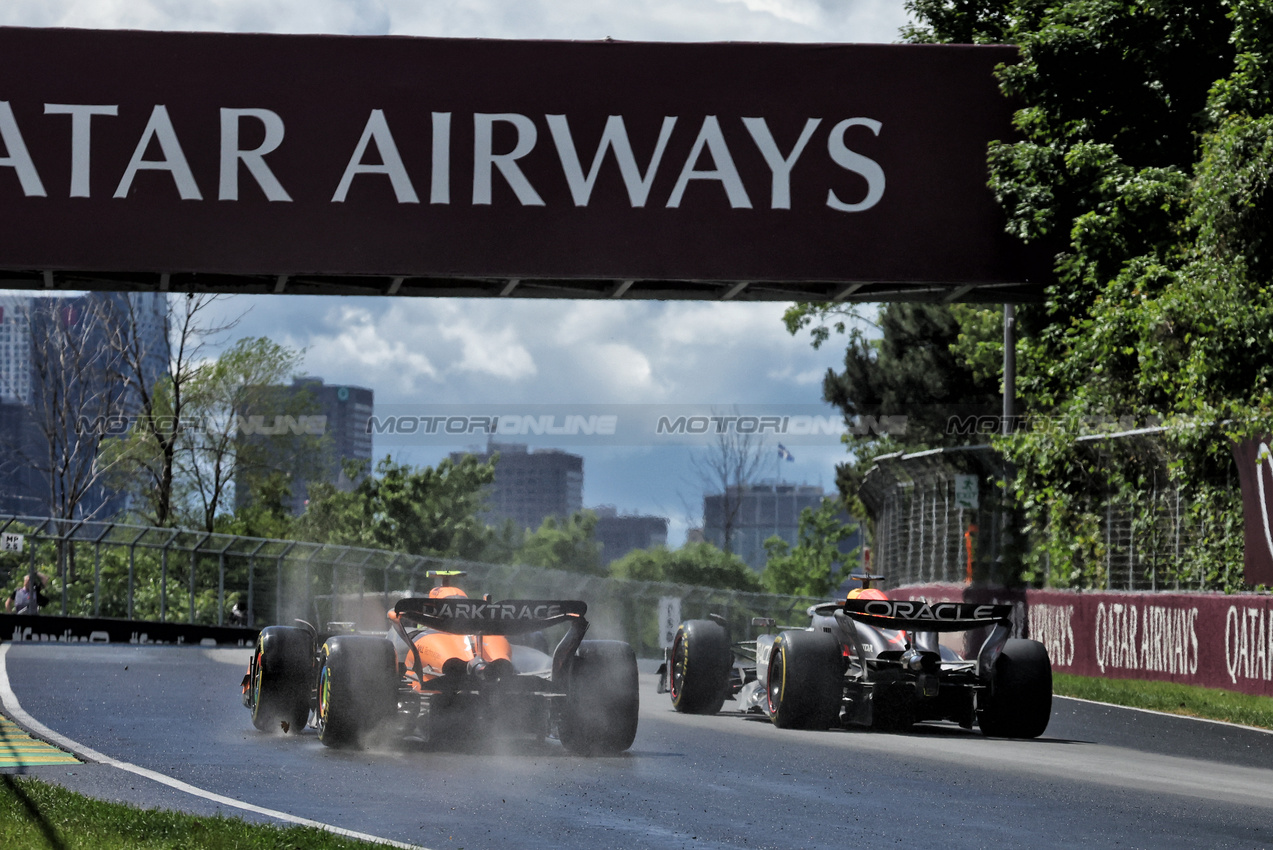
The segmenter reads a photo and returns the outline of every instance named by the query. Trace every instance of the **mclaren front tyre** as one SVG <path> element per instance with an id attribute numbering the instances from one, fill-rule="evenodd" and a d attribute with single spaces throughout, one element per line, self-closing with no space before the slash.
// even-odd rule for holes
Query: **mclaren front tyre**
<path id="1" fill-rule="evenodd" d="M 566 680 L 567 695 L 559 717 L 558 732 L 563 746 L 572 753 L 587 755 L 605 755 L 619 753 L 631 747 L 637 731 L 639 706 L 637 663 L 633 649 L 623 641 L 582 641 L 569 665 Z"/>
<path id="2" fill-rule="evenodd" d="M 840 644 L 833 635 L 819 631 L 793 631 L 782 632 L 775 640 L 769 657 L 767 698 L 770 717 L 778 728 L 823 730 L 840 724 L 840 712 L 843 695 L 845 664 Z"/>
<path id="3" fill-rule="evenodd" d="M 670 662 L 669 689 L 673 706 L 677 712 L 696 714 L 715 714 L 720 710 L 729 692 L 729 676 L 733 661 L 728 635 L 722 625 L 710 620 L 690 620 L 680 624 L 674 637 Z"/>
<path id="4" fill-rule="evenodd" d="M 397 708 L 397 662 L 392 643 L 387 639 L 366 635 L 341 635 L 329 638 L 323 648 L 321 669 L 319 674 L 317 723 L 320 741 L 325 745 L 335 747 L 363 747 L 369 743 L 373 735 L 395 716 Z"/>
<path id="5" fill-rule="evenodd" d="M 995 663 L 989 692 L 981 698 L 978 713 L 979 726 L 984 734 L 995 737 L 1020 738 L 1034 738 L 1043 734 L 1050 721 L 1052 697 L 1052 674 L 1050 660 L 1043 644 L 1037 641 L 1024 639 L 1009 639 Z"/>
<path id="6" fill-rule="evenodd" d="M 307 630 L 295 627 L 271 626 L 263 629 L 259 634 L 251 670 L 249 703 L 254 726 L 261 731 L 299 734 L 307 724 L 310 708 L 314 653 L 312 637 Z"/>

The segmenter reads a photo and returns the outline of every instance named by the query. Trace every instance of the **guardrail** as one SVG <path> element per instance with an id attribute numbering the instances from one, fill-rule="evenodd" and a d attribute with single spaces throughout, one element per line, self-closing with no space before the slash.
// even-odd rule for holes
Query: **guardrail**
<path id="1" fill-rule="evenodd" d="M 253 627 L 302 619 L 320 625 L 335 621 L 352 622 L 370 631 L 386 627 L 384 613 L 402 596 L 426 592 L 433 584 L 429 570 L 461 570 L 469 574 L 463 584 L 474 593 L 490 593 L 497 597 L 575 598 L 587 602 L 594 636 L 629 641 L 643 658 L 658 655 L 678 620 L 715 613 L 725 617 L 738 635 L 747 634 L 751 617 L 771 617 L 785 623 L 804 623 L 805 608 L 821 599 L 734 591 L 659 582 L 632 581 L 512 564 L 497 564 L 414 555 L 371 549 L 112 523 L 0 515 L 0 534 L 21 534 L 23 551 L 0 553 L 0 578 L 9 593 L 32 568 L 51 577 L 46 614 L 213 626 L 238 625 Z"/>

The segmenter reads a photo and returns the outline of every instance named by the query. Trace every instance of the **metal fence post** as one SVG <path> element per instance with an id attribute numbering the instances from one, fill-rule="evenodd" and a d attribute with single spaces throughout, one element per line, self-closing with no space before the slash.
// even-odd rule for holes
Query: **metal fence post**
<path id="1" fill-rule="evenodd" d="M 95 553 L 94 590 L 94 617 L 100 617 L 101 568 L 101 538 L 94 543 Z"/>
<path id="2" fill-rule="evenodd" d="M 134 597 L 135 575 L 135 541 L 129 547 L 128 573 L 127 596 L 127 605 L 126 607 L 128 620 L 134 619 Z"/>
<path id="3" fill-rule="evenodd" d="M 198 544 L 197 542 L 190 552 L 189 589 L 189 599 L 188 622 L 194 623 L 195 613 L 195 583 L 196 561 Z"/>
<path id="4" fill-rule="evenodd" d="M 248 560 L 248 585 L 247 594 L 248 598 L 246 612 L 246 625 L 253 628 L 255 624 L 255 601 L 254 596 L 255 592 L 254 585 L 255 561 L 257 555 L 266 544 L 267 540 L 261 540 L 249 555 Z"/>
<path id="5" fill-rule="evenodd" d="M 225 596 L 225 581 L 226 563 L 225 558 L 226 554 L 237 538 L 233 536 L 227 536 L 227 540 L 218 552 L 218 559 L 219 569 L 217 625 L 224 626 Z"/>
<path id="6" fill-rule="evenodd" d="M 225 589 L 225 550 L 224 548 L 218 553 L 219 571 L 218 598 L 217 625 L 224 626 Z"/>

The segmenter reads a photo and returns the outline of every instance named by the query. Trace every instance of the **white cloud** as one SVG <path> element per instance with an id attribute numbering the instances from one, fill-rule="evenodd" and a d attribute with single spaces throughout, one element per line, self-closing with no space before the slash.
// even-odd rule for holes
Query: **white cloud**
<path id="1" fill-rule="evenodd" d="M 763 340 L 772 342 L 787 338 L 780 318 L 787 304 L 774 302 L 737 303 L 687 302 L 669 304 L 660 326 L 661 339 L 667 346 L 696 345 L 715 345 L 734 342 L 743 337 L 754 343 Z"/>
<path id="2" fill-rule="evenodd" d="M 305 363 L 306 372 L 322 377 L 341 377 L 335 382 L 376 386 L 365 379 L 374 374 L 382 384 L 392 386 L 403 392 L 415 392 L 418 379 L 439 380 L 438 371 L 426 355 L 410 348 L 407 342 L 376 321 L 371 311 L 358 306 L 343 304 L 330 312 L 323 323 L 327 325 L 326 331 L 311 332 L 298 338 L 293 332 L 285 334 L 288 345 L 306 348 Z M 287 309 L 283 303 L 278 308 Z"/>
<path id="3" fill-rule="evenodd" d="M 217 31 L 411 35 L 496 38 L 702 41 L 893 42 L 906 19 L 899 0 L 859 0 L 833 3 L 808 0 L 458 0 L 424 3 L 414 0 L 8 0 L 0 10 L 0 23 L 8 25 Z"/>
<path id="4" fill-rule="evenodd" d="M 466 323 L 438 328 L 443 339 L 460 343 L 462 354 L 460 360 L 451 367 L 462 372 L 471 372 L 510 381 L 536 376 L 538 370 L 530 353 L 518 339 L 517 331 L 512 325 L 492 330 Z"/>
<path id="5" fill-rule="evenodd" d="M 803 386 L 812 385 L 820 385 L 826 373 L 826 369 L 812 369 L 796 374 L 792 380 L 797 384 Z"/>
<path id="6" fill-rule="evenodd" d="M 594 369 L 607 376 L 611 390 L 615 390 L 621 398 L 649 398 L 663 394 L 657 383 L 649 357 L 629 344 L 604 343 L 593 346 Z"/>
<path id="7" fill-rule="evenodd" d="M 771 15 L 780 20 L 787 21 L 803 26 L 808 27 L 816 25 L 823 18 L 822 11 L 817 3 L 809 2 L 791 2 L 791 0 L 717 0 L 726 4 L 736 3 L 746 7 L 749 11 Z"/>

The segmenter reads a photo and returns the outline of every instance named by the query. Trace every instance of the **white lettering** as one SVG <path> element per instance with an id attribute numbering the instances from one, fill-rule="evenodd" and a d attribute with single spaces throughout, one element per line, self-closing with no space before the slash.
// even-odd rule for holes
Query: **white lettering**
<path id="1" fill-rule="evenodd" d="M 866 179 L 868 186 L 867 194 L 862 201 L 855 203 L 845 203 L 836 196 L 833 190 L 828 191 L 827 205 L 842 212 L 859 212 L 869 209 L 877 204 L 883 196 L 885 188 L 885 176 L 881 167 L 874 161 L 849 149 L 844 138 L 847 130 L 854 126 L 865 126 L 878 136 L 882 125 L 879 121 L 868 118 L 851 118 L 840 122 L 832 129 L 828 141 L 829 154 L 835 163 L 845 169 L 859 174 Z"/>
<path id="2" fill-rule="evenodd" d="M 222 108 L 220 112 L 221 120 L 221 135 L 219 200 L 239 200 L 238 179 L 238 164 L 242 162 L 271 202 L 292 200 L 264 160 L 264 156 L 276 150 L 282 143 L 284 136 L 284 125 L 281 117 L 275 112 L 265 109 L 236 109 Z M 264 138 L 259 146 L 251 150 L 240 149 L 239 127 L 241 118 L 253 118 L 261 122 L 265 131 Z"/>
<path id="3" fill-rule="evenodd" d="M 430 197 L 430 204 L 450 204 L 450 158 L 451 112 L 433 112 L 432 117 L 432 163 Z"/>
<path id="4" fill-rule="evenodd" d="M 7 156 L 0 158 L 0 167 L 14 167 L 25 197 L 45 197 L 46 193 L 17 125 L 15 117 L 8 101 L 0 101 L 0 138 L 6 149 Z"/>
<path id="5" fill-rule="evenodd" d="M 94 105 L 45 103 L 44 114 L 68 114 L 72 116 L 71 178 L 69 197 L 90 197 L 90 162 L 91 140 L 90 123 L 93 115 L 118 116 L 118 105 Z"/>
<path id="6" fill-rule="evenodd" d="M 771 209 L 790 209 L 790 173 L 821 120 L 813 118 L 808 119 L 802 132 L 790 154 L 784 157 L 780 151 L 763 117 L 755 117 L 742 119 L 772 173 Z"/>
<path id="7" fill-rule="evenodd" d="M 1237 680 L 1238 653 L 1236 649 L 1240 640 L 1235 633 L 1240 627 L 1240 619 L 1235 606 L 1231 606 L 1226 613 L 1225 641 L 1226 645 L 1226 665 L 1231 681 L 1236 684 Z"/>
<path id="8" fill-rule="evenodd" d="M 498 169 L 513 190 L 522 206 L 543 206 L 544 202 L 522 172 L 516 161 L 530 153 L 537 140 L 537 130 L 534 123 L 529 117 L 514 113 L 489 114 L 477 112 L 474 116 L 475 127 L 473 193 L 473 204 L 478 205 L 488 205 L 492 203 L 492 169 Z M 511 124 L 517 130 L 517 140 L 512 151 L 502 154 L 493 154 L 493 125 L 498 122 Z"/>
<path id="9" fill-rule="evenodd" d="M 716 116 L 706 116 L 697 138 L 671 194 L 666 207 L 673 208 L 679 207 L 689 180 L 716 180 L 721 182 L 732 208 L 753 208 L 724 139 Z M 696 165 L 705 148 L 710 152 L 715 168 L 711 170 L 697 170 Z"/>
<path id="10" fill-rule="evenodd" d="M 372 109 L 359 141 L 334 194 L 332 202 L 345 202 L 353 178 L 359 174 L 383 174 L 388 175 L 398 203 L 420 203 L 400 155 L 382 109 Z M 382 164 L 366 163 L 362 161 L 372 139 L 376 144 Z"/>
<path id="11" fill-rule="evenodd" d="M 114 198 L 127 198 L 137 173 L 141 170 L 167 171 L 171 175 L 182 200 L 202 200 L 202 196 L 184 154 L 165 106 L 156 105 L 122 178 L 114 194 Z M 143 158 L 152 139 L 157 140 L 164 157 L 160 160 L 147 160 Z"/>
<path id="12" fill-rule="evenodd" d="M 622 116 L 612 115 L 608 118 L 587 176 L 583 174 L 581 162 L 565 115 L 545 115 L 576 206 L 587 206 L 607 149 L 612 150 L 627 190 L 631 206 L 635 208 L 644 207 L 658 167 L 677 119 L 673 117 L 665 117 L 651 160 L 643 175 L 636 162 Z"/>

